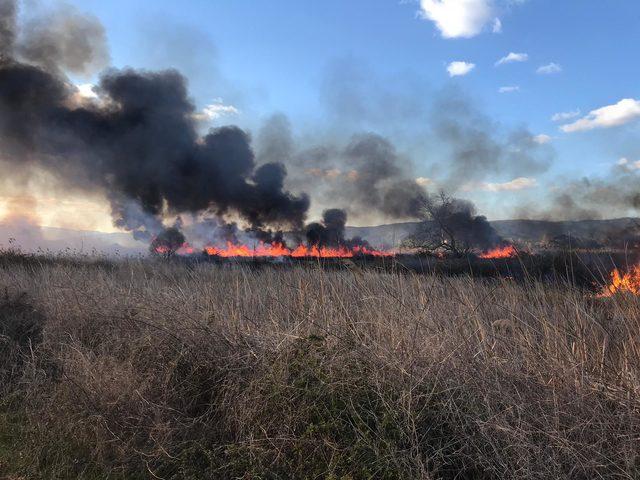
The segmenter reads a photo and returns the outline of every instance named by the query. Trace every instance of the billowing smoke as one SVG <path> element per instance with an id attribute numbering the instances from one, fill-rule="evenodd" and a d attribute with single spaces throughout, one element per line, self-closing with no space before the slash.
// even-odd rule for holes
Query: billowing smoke
<path id="1" fill-rule="evenodd" d="M 395 218 L 414 218 L 418 216 L 420 206 L 426 197 L 424 189 L 413 180 L 408 179 L 399 165 L 400 161 L 393 146 L 387 139 L 375 134 L 362 134 L 354 137 L 344 152 L 345 161 L 352 169 L 353 173 L 343 187 L 343 197 L 349 202 L 356 205 L 360 208 L 373 208 L 388 216 Z"/>
<path id="2" fill-rule="evenodd" d="M 340 145 L 338 140 L 331 140 L 302 149 L 297 149 L 289 121 L 282 115 L 274 115 L 263 127 L 258 138 L 259 142 L 258 160 L 266 162 L 279 158 L 291 167 L 292 173 L 287 182 L 293 187 L 304 187 L 313 193 L 314 198 L 322 198 L 325 203 L 334 203 L 338 205 L 347 205 L 348 213 L 358 216 L 364 213 L 391 219 L 416 219 L 419 215 L 419 208 L 426 198 L 426 190 L 412 177 L 410 161 L 397 153 L 394 145 L 385 137 L 372 133 L 354 134 L 344 145 Z"/>
<path id="3" fill-rule="evenodd" d="M 347 220 L 347 211 L 340 209 L 326 209 L 323 213 L 321 222 L 314 222 L 307 225 L 306 230 L 307 244 L 322 247 L 344 247 L 351 248 L 357 246 L 368 246 L 367 242 L 358 237 L 350 239 L 345 239 L 345 231 Z"/>
<path id="4" fill-rule="evenodd" d="M 185 212 L 205 212 L 218 216 L 232 214 L 240 217 L 256 230 L 271 225 L 302 229 L 310 201 L 305 194 L 295 195 L 285 190 L 286 167 L 280 163 L 256 164 L 249 135 L 238 127 L 231 126 L 214 129 L 203 137 L 198 135 L 194 118 L 195 108 L 188 96 L 185 78 L 176 71 L 147 72 L 128 69 L 106 71 L 101 77 L 96 89 L 97 100 L 77 102 L 77 91 L 63 75 L 62 71 L 83 71 L 97 58 L 104 56 L 99 39 L 103 33 L 94 20 L 85 18 L 74 12 L 70 17 L 55 17 L 48 27 L 39 21 L 22 32 L 20 44 L 0 62 L 0 143 L 13 169 L 40 168 L 53 172 L 65 182 L 76 187 L 104 190 L 110 199 L 115 223 L 141 237 L 157 235 L 161 228 L 163 218 Z M 9 40 L 14 37 L 15 5 L 3 0 L 1 11 L 10 15 L 2 18 L 2 35 Z"/>

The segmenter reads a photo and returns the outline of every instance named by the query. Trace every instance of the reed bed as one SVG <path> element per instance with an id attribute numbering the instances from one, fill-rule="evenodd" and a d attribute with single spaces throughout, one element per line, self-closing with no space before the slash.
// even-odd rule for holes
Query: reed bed
<path id="1" fill-rule="evenodd" d="M 169 479 L 459 479 L 640 478 L 640 298 L 621 295 L 603 299 L 570 284 L 387 273 L 350 266 L 329 271 L 309 266 L 284 269 L 142 260 L 110 262 L 0 261 L 0 394 L 0 478 Z"/>

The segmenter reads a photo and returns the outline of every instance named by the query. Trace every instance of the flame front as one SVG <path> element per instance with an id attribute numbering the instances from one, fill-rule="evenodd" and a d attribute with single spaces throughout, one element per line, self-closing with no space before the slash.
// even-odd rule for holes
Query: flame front
<path id="1" fill-rule="evenodd" d="M 489 259 L 512 258 L 518 255 L 517 249 L 512 245 L 505 245 L 507 246 L 497 247 L 479 255 L 480 258 L 485 259 Z"/>
<path id="2" fill-rule="evenodd" d="M 640 264 L 635 266 L 625 273 L 621 273 L 619 269 L 615 268 L 611 273 L 611 283 L 605 287 L 603 291 L 599 296 L 602 297 L 610 297 L 617 293 L 622 293 L 626 292 L 635 295 L 640 295 Z"/>
<path id="3" fill-rule="evenodd" d="M 377 250 L 361 246 L 357 246 L 352 248 L 340 247 L 323 247 L 313 246 L 309 247 L 301 245 L 292 250 L 279 243 L 267 244 L 261 242 L 254 248 L 241 244 L 235 244 L 231 242 L 227 242 L 226 247 L 207 246 L 203 249 L 209 256 L 230 257 L 285 257 L 302 258 L 306 257 L 319 258 L 348 258 L 356 256 L 365 255 L 380 257 L 387 257 L 395 255 L 391 252 Z"/>

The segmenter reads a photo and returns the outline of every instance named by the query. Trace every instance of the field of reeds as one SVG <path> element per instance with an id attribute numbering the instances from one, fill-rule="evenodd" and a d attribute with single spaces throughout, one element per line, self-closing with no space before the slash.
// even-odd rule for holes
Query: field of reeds
<path id="1" fill-rule="evenodd" d="M 53 259 L 5 252 L 0 258 L 0 478 L 19 479 L 539 479 L 640 478 L 640 297 L 620 295 L 599 299 L 592 290 L 562 282 L 421 275 L 364 269 L 352 264 L 329 270 L 307 265 L 285 269 L 156 260 Z"/>

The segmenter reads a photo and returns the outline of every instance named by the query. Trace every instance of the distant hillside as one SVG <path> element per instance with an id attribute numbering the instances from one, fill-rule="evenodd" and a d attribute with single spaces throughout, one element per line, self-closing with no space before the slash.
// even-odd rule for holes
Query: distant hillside
<path id="1" fill-rule="evenodd" d="M 587 240 L 602 238 L 608 235 L 640 224 L 640 218 L 619 218 L 621 219 L 566 221 L 523 220 L 503 220 L 491 222 L 496 231 L 504 238 L 519 242 L 538 242 L 561 235 L 566 235 Z M 406 222 L 401 223 L 364 227 L 347 227 L 347 237 L 359 236 L 376 246 L 390 246 L 397 245 L 405 238 L 413 233 L 420 222 Z"/>
<path id="2" fill-rule="evenodd" d="M 48 250 L 54 252 L 69 250 L 74 253 L 91 253 L 95 251 L 103 254 L 112 255 L 118 254 L 125 255 L 133 255 L 147 252 L 147 247 L 142 243 L 136 242 L 129 233 L 109 233 L 48 227 L 40 227 L 27 223 L 18 222 L 10 224 L 0 224 L 0 247 L 16 246 L 26 251 Z"/>

